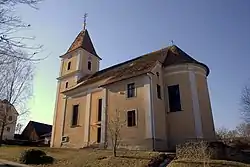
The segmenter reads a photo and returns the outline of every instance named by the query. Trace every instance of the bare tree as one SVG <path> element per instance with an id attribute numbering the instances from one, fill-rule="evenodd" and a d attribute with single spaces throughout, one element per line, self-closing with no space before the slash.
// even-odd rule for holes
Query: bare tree
<path id="1" fill-rule="evenodd" d="M 15 131 L 17 134 L 21 134 L 21 131 L 23 127 L 23 124 L 19 123 L 17 123 L 15 130 Z"/>
<path id="2" fill-rule="evenodd" d="M 30 37 L 20 36 L 16 33 L 22 30 L 28 28 L 32 25 L 28 24 L 25 24 L 21 18 L 15 13 L 15 9 L 18 5 L 22 4 L 27 5 L 35 9 L 37 9 L 37 4 L 43 0 L 0 0 L 0 65 L 3 64 L 12 62 L 14 60 L 11 58 L 15 58 L 29 60 L 39 60 L 34 57 L 34 54 L 35 55 L 41 51 L 42 47 L 41 45 L 34 46 L 28 45 L 27 44 L 27 40 L 33 40 L 34 38 L 35 37 Z"/>
<path id="3" fill-rule="evenodd" d="M 248 85 L 247 85 L 243 88 L 241 96 L 241 110 L 240 110 L 242 114 L 243 117 L 242 117 L 245 122 L 249 124 L 250 124 L 250 86 Z"/>
<path id="4" fill-rule="evenodd" d="M 1 123 L 0 132 L 0 144 L 3 138 L 3 133 L 6 126 L 10 124 L 16 124 L 17 119 L 10 120 L 8 119 L 9 115 L 12 111 L 12 108 L 15 107 L 19 113 L 19 117 L 28 114 L 28 109 L 26 107 L 27 99 L 28 101 L 32 94 L 33 66 L 31 62 L 25 60 L 21 60 L 17 58 L 16 61 L 11 63 L 7 65 L 5 65 L 6 68 L 2 72 L 0 76 L 2 77 L 0 81 L 0 98 L 5 100 L 9 105 L 4 105 L 6 106 L 2 112 L 2 116 L 0 119 L 0 125 Z"/>
<path id="5" fill-rule="evenodd" d="M 237 131 L 240 137 L 250 137 L 250 124 L 248 123 L 243 123 L 239 124 L 236 128 L 236 132 Z"/>
<path id="6" fill-rule="evenodd" d="M 119 147 L 121 140 L 121 130 L 122 128 L 125 124 L 125 120 L 123 120 L 121 119 L 121 115 L 119 111 L 117 110 L 116 110 L 114 115 L 111 115 L 111 118 L 109 118 L 107 127 L 108 131 L 108 135 L 110 140 L 111 140 L 111 144 L 113 152 L 113 156 L 116 157 L 117 155 L 117 148 Z"/>
<path id="7" fill-rule="evenodd" d="M 177 144 L 176 151 L 176 155 L 178 159 L 191 160 L 198 161 L 202 162 L 204 167 L 206 166 L 210 166 L 210 164 L 209 164 L 212 157 L 213 157 L 214 151 L 209 145 L 209 143 L 204 141 L 190 141 L 192 142 L 188 142 L 178 145 Z"/>
<path id="8" fill-rule="evenodd" d="M 219 139 L 227 139 L 236 137 L 238 134 L 236 130 L 230 130 L 224 127 L 222 127 L 216 130 L 216 134 Z"/>

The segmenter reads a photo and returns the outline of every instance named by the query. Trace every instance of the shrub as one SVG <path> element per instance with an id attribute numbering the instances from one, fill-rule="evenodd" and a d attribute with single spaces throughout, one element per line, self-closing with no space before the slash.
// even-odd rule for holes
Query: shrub
<path id="1" fill-rule="evenodd" d="M 42 164 L 52 164 L 54 162 L 54 158 L 50 156 L 45 156 L 47 155 L 43 156 L 42 155 L 41 160 Z"/>
<path id="2" fill-rule="evenodd" d="M 209 143 L 208 143 L 204 141 L 190 141 L 192 142 L 188 142 L 181 144 L 177 145 L 176 148 L 176 155 L 178 159 L 182 159 L 187 160 L 196 161 L 198 160 L 203 162 L 203 166 L 207 166 L 212 157 L 214 151 L 213 149 L 209 147 Z"/>
<path id="3" fill-rule="evenodd" d="M 198 141 L 194 142 L 188 142 L 178 145 L 177 144 L 176 150 L 176 154 L 178 159 L 182 159 L 197 160 L 207 160 L 211 159 L 213 151 L 209 146 L 210 145 L 206 142 L 202 141 Z"/>
<path id="4" fill-rule="evenodd" d="M 21 153 L 21 157 L 20 155 L 19 161 L 24 164 L 38 164 L 53 163 L 54 159 L 52 157 L 48 156 L 46 156 L 46 153 L 44 151 L 36 149 L 28 149 L 30 150 L 26 150 Z"/>

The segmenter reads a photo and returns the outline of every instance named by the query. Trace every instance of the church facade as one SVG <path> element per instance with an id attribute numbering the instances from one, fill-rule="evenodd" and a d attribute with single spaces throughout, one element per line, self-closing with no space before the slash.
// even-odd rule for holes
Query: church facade
<path id="1" fill-rule="evenodd" d="M 82 148 L 97 144 L 101 147 L 105 146 L 110 147 L 111 141 L 110 131 L 111 122 L 119 119 L 121 122 L 119 137 L 122 146 L 132 149 L 153 150 L 165 150 L 173 148 L 177 144 L 190 139 L 203 139 L 210 140 L 215 138 L 215 132 L 208 88 L 207 78 L 209 74 L 209 68 L 204 64 L 196 60 L 180 49 L 178 46 L 174 45 L 138 57 L 102 70 L 100 70 L 100 61 L 102 60 L 96 52 L 87 30 L 82 30 L 78 35 L 66 53 L 61 56 L 61 67 L 59 76 L 57 79 L 58 84 L 54 118 L 51 142 L 51 147 L 59 147 Z"/>

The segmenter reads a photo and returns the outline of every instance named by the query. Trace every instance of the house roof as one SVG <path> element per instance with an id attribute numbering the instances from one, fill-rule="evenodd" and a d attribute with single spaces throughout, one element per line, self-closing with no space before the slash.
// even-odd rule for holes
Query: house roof
<path id="1" fill-rule="evenodd" d="M 2 100 L 0 100 L 0 102 L 14 106 L 6 99 Z"/>
<path id="2" fill-rule="evenodd" d="M 1 103 L 7 104 L 13 107 L 15 112 L 16 112 L 17 115 L 19 115 L 19 114 L 16 109 L 15 106 L 6 99 L 2 100 L 0 100 L 0 104 Z"/>
<path id="3" fill-rule="evenodd" d="M 81 48 L 96 56 L 100 59 L 101 59 L 97 54 L 94 47 L 88 32 L 87 29 L 86 30 L 82 30 L 75 39 L 73 43 L 71 45 L 66 53 L 66 54 L 71 52 L 79 48 Z"/>
<path id="4" fill-rule="evenodd" d="M 45 135 L 43 134 L 51 133 L 52 129 L 52 125 L 42 123 L 33 121 L 30 121 L 28 125 L 27 126 L 30 124 L 32 125 L 36 132 L 38 136 Z"/>
<path id="5" fill-rule="evenodd" d="M 78 84 L 74 87 L 71 89 L 64 91 L 63 93 L 84 85 L 91 84 L 102 80 L 107 79 L 107 80 L 104 85 L 105 85 L 113 83 L 118 81 L 136 76 L 150 72 L 157 62 L 159 62 L 165 67 L 173 65 L 181 64 L 186 63 L 191 63 L 198 64 L 202 66 L 206 69 L 207 73 L 208 76 L 209 72 L 209 68 L 204 64 L 196 60 L 183 51 L 178 47 L 176 45 L 172 45 L 172 46 L 167 47 L 157 51 L 149 53 L 139 57 L 133 59 L 113 66 L 102 70 L 97 72 L 92 75 L 88 75 L 78 80 Z"/>

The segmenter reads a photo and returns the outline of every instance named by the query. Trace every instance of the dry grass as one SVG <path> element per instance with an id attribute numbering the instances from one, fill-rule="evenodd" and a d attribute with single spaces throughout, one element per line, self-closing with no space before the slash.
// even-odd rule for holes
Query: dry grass
<path id="1" fill-rule="evenodd" d="M 66 149 L 46 148 L 37 148 L 46 152 L 50 156 L 55 158 L 54 164 L 48 165 L 40 165 L 38 166 L 55 167 L 92 167 L 99 167 L 97 166 L 106 167 L 115 167 L 119 166 L 126 167 L 136 167 L 145 166 L 149 162 L 151 158 L 157 154 L 157 153 L 138 151 L 118 151 L 118 157 L 112 157 L 112 151 L 106 150 L 80 149 Z M 21 152 L 29 147 L 11 146 L 7 147 L 0 147 L 0 159 L 10 160 L 11 161 L 18 162 L 18 159 Z"/>
<path id="2" fill-rule="evenodd" d="M 237 162 L 228 161 L 220 160 L 210 160 L 209 165 L 207 165 L 205 166 L 212 167 L 249 167 L 250 165 L 245 164 Z M 169 167 L 204 167 L 204 165 L 203 161 L 199 161 L 183 160 L 176 160 L 172 161 L 169 165 Z"/>
<path id="3" fill-rule="evenodd" d="M 224 160 L 212 160 L 213 154 L 214 154 L 214 150 L 213 149 L 209 147 L 208 143 L 203 141 L 198 141 L 194 142 L 188 142 L 183 144 L 179 146 L 177 146 L 176 155 L 178 159 L 171 162 L 170 167 L 243 167 L 250 166 L 250 165 L 245 164 L 237 162 L 228 161 Z"/>

